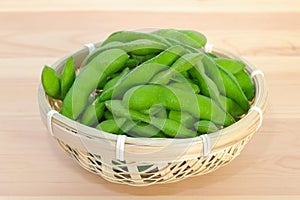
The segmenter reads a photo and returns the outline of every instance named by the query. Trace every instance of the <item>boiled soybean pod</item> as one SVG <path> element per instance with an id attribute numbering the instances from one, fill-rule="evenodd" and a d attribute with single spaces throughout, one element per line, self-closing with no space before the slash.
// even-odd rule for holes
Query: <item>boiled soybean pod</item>
<path id="1" fill-rule="evenodd" d="M 73 57 L 69 57 L 67 60 L 61 76 L 61 97 L 63 100 L 68 91 L 71 87 L 76 77 L 74 65 Z"/>
<path id="2" fill-rule="evenodd" d="M 147 83 L 151 80 L 154 75 L 170 67 L 168 67 L 168 66 L 173 63 L 182 55 L 186 53 L 186 52 L 182 47 L 178 46 L 174 46 L 169 48 L 161 53 L 155 57 L 142 64 L 138 66 L 134 69 L 127 75 L 121 79 L 120 80 L 116 85 L 116 89 L 117 87 L 119 88 L 114 94 L 115 97 L 122 94 L 124 92 L 132 86 Z M 107 100 L 111 98 L 114 90 L 115 89 L 111 88 L 102 93 L 100 96 L 101 101 L 103 101 Z"/>
<path id="3" fill-rule="evenodd" d="M 143 64 L 137 67 L 125 76 L 121 78 L 115 86 L 115 87 L 111 88 L 102 92 L 99 98 L 102 102 L 111 98 L 118 98 L 124 94 L 128 89 L 136 85 L 143 84 L 149 82 L 154 75 L 159 72 L 169 67 L 164 65 L 154 63 L 150 63 L 148 64 Z"/>
<path id="4" fill-rule="evenodd" d="M 215 62 L 219 65 L 226 69 L 233 74 L 236 74 L 243 70 L 245 66 L 245 65 L 246 64 L 241 61 L 233 59 L 225 58 L 219 58 L 215 59 Z"/>
<path id="5" fill-rule="evenodd" d="M 150 125 L 146 123 L 138 123 L 130 129 L 127 133 L 128 134 L 131 136 L 138 137 L 146 137 L 148 138 L 153 137 L 157 137 L 158 134 L 160 134 L 160 136 L 165 136 L 160 133 L 160 129 L 159 129 L 152 125 Z"/>
<path id="6" fill-rule="evenodd" d="M 204 53 L 204 54 L 211 58 L 216 59 L 214 58 L 219 58 L 216 54 L 207 52 Z"/>
<path id="7" fill-rule="evenodd" d="M 133 110 L 128 110 L 123 104 L 121 100 L 109 100 L 105 102 L 106 107 L 115 115 L 136 121 L 141 121 L 152 125 L 158 128 L 164 132 L 167 136 L 171 137 L 184 138 L 193 137 L 197 135 L 197 133 L 191 130 L 190 130 L 183 126 L 179 123 L 173 120 L 167 119 L 162 120 L 162 119 L 154 117 L 150 118 L 149 116 L 142 114 L 137 111 Z"/>
<path id="8" fill-rule="evenodd" d="M 178 122 L 184 125 L 185 127 L 192 128 L 193 124 L 197 121 L 196 120 L 191 114 L 187 112 L 181 111 L 170 110 L 168 117 L 168 118 Z"/>
<path id="9" fill-rule="evenodd" d="M 96 127 L 96 129 L 104 131 L 109 133 L 118 134 L 120 133 L 120 127 L 125 123 L 126 119 L 124 118 L 117 118 L 119 119 L 114 120 L 116 119 L 111 119 L 103 121 L 99 124 Z"/>
<path id="10" fill-rule="evenodd" d="M 107 82 L 103 88 L 103 91 L 107 90 L 115 86 L 120 79 L 130 72 L 130 69 L 129 68 L 125 68 L 120 74 L 117 75 L 119 76 L 114 77 L 114 78 Z"/>
<path id="11" fill-rule="evenodd" d="M 201 93 L 206 96 L 209 97 L 210 97 L 214 100 L 223 108 L 222 101 L 221 103 L 220 97 L 220 93 L 216 85 L 204 72 L 204 67 L 202 63 L 197 63 L 194 68 L 193 68 L 189 71 L 192 77 L 197 81 L 200 88 Z"/>
<path id="12" fill-rule="evenodd" d="M 184 48 L 185 49 L 190 53 L 195 53 L 199 52 L 199 49 L 193 47 L 185 44 L 177 40 L 169 38 L 166 38 L 167 42 L 168 41 L 173 45 L 178 45 Z"/>
<path id="13" fill-rule="evenodd" d="M 176 88 L 184 90 L 190 90 L 192 89 L 196 95 L 197 94 L 200 92 L 199 86 L 193 83 L 189 83 L 188 81 L 185 83 L 179 82 L 175 82 L 168 85 L 171 87 Z"/>
<path id="14" fill-rule="evenodd" d="M 199 44 L 200 47 L 204 47 L 205 46 L 207 42 L 207 38 L 201 33 L 193 30 L 177 30 L 180 32 L 186 35 L 192 39 Z"/>
<path id="15" fill-rule="evenodd" d="M 250 75 L 246 70 L 243 70 L 236 74 L 235 75 L 235 76 L 239 84 L 247 98 L 251 102 L 255 95 L 255 88 L 254 83 Z"/>
<path id="16" fill-rule="evenodd" d="M 247 98 L 242 90 L 242 89 L 239 84 L 235 77 L 227 70 L 222 67 L 218 65 L 217 65 L 222 78 L 224 83 L 225 93 L 226 96 L 232 99 L 238 103 L 244 111 L 245 111 L 249 110 L 250 106 L 250 105 Z"/>
<path id="17" fill-rule="evenodd" d="M 139 110 L 144 110 L 151 107 L 152 105 L 159 104 L 163 105 L 167 109 L 180 111 L 182 110 L 190 113 L 195 116 L 195 118 L 210 120 L 218 124 L 228 126 L 235 122 L 231 115 L 227 113 L 218 106 L 214 101 L 207 97 L 178 89 L 172 88 L 168 88 L 162 85 L 141 85 L 132 88 L 126 92 L 123 97 L 123 101 L 130 109 Z"/>
<path id="18" fill-rule="evenodd" d="M 205 73 L 215 84 L 217 86 L 220 93 L 223 94 L 225 93 L 225 89 L 223 79 L 220 73 L 216 63 L 215 64 L 214 59 L 211 58 L 205 54 L 204 55 L 202 61 L 204 66 L 205 72 Z"/>
<path id="19" fill-rule="evenodd" d="M 124 67 L 128 68 L 132 68 L 136 67 L 139 63 L 139 61 L 138 60 L 134 58 L 132 58 L 128 59 L 128 60 L 124 65 Z"/>
<path id="20" fill-rule="evenodd" d="M 41 77 L 43 87 L 47 95 L 51 97 L 56 99 L 60 99 L 61 97 L 61 83 L 60 78 L 54 69 L 50 67 L 46 66 L 44 66 Z"/>
<path id="21" fill-rule="evenodd" d="M 99 102 L 95 101 L 85 109 L 82 116 L 81 120 L 80 120 L 82 124 L 84 124 L 88 126 L 91 126 L 95 124 L 101 119 L 104 114 L 104 112 L 105 106 L 103 102 Z"/>
<path id="22" fill-rule="evenodd" d="M 224 105 L 225 103 L 226 111 L 229 113 L 235 118 L 236 118 L 244 114 L 245 114 L 245 112 L 236 102 L 229 98 L 221 95 L 220 98 L 223 103 Z"/>
<path id="23" fill-rule="evenodd" d="M 103 46 L 109 43 L 114 42 L 116 41 L 126 43 L 124 42 L 129 42 L 140 39 L 145 39 L 157 42 L 162 43 L 166 45 L 171 46 L 171 44 L 165 39 L 159 36 L 153 34 L 140 32 L 130 31 L 119 31 L 114 33 L 113 33 L 102 43 L 102 47 Z"/>
<path id="24" fill-rule="evenodd" d="M 97 87 L 99 80 L 105 79 L 108 76 L 121 69 L 126 61 L 127 61 L 129 56 L 123 50 L 117 49 L 112 49 L 103 52 L 97 56 L 94 60 L 84 67 L 80 74 L 78 75 L 69 91 L 68 92 L 64 100 L 62 105 L 61 114 L 71 119 L 76 119 L 81 113 L 85 107 L 88 101 L 90 95 Z M 96 73 L 99 76 L 95 76 Z"/>
<path id="25" fill-rule="evenodd" d="M 104 114 L 104 118 L 108 120 L 109 119 L 113 119 L 114 118 L 113 114 L 109 111 L 105 111 Z"/>
<path id="26" fill-rule="evenodd" d="M 205 120 L 201 120 L 197 122 L 194 125 L 195 128 L 198 132 L 199 133 L 203 134 L 208 133 L 210 133 L 218 131 L 219 129 L 213 122 Z"/>
<path id="27" fill-rule="evenodd" d="M 180 57 L 167 71 L 161 73 L 154 76 L 152 80 L 151 79 L 151 83 L 162 84 L 167 84 L 174 75 L 181 72 L 187 71 L 192 68 L 196 63 L 201 61 L 203 54 L 197 53 L 189 53 Z"/>
<path id="28" fill-rule="evenodd" d="M 186 34 L 174 29 L 160 29 L 151 33 L 167 38 L 171 38 L 185 44 L 189 46 L 191 46 L 195 48 L 200 48 L 203 46 L 197 41 L 196 41 L 192 38 Z"/>
<path id="29" fill-rule="evenodd" d="M 109 49 L 120 49 L 125 51 L 126 52 L 131 54 L 143 56 L 151 54 L 155 54 L 160 52 L 168 48 L 168 46 L 162 43 L 160 43 L 153 41 L 145 39 L 138 39 L 140 40 L 135 40 L 127 43 L 115 42 L 108 43 L 107 45 L 101 47 L 96 49 L 92 54 L 87 57 L 86 63 L 88 63 L 96 57 L 100 53 Z"/>

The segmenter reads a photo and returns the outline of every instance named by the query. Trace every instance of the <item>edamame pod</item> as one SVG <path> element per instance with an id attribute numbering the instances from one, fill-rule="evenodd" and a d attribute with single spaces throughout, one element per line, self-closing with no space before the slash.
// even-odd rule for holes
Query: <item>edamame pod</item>
<path id="1" fill-rule="evenodd" d="M 60 99 L 61 97 L 61 91 L 60 78 L 54 69 L 47 66 L 44 66 L 41 77 L 43 87 L 47 95 L 51 97 L 56 99 Z"/>
<path id="2" fill-rule="evenodd" d="M 151 33 L 167 38 L 170 38 L 175 40 L 180 41 L 180 42 L 192 47 L 197 48 L 201 48 L 202 46 L 201 41 L 200 43 L 192 38 L 188 35 L 187 34 L 174 29 L 160 29 Z"/>
<path id="3" fill-rule="evenodd" d="M 226 58 L 219 58 L 215 59 L 215 62 L 219 65 L 226 69 L 233 74 L 234 74 L 238 73 L 244 69 L 245 65 L 242 61 Z"/>
<path id="4" fill-rule="evenodd" d="M 201 33 L 193 30 L 177 30 L 180 32 L 186 35 L 192 39 L 199 44 L 200 47 L 204 47 L 206 45 L 207 41 L 206 37 Z"/>
<path id="5" fill-rule="evenodd" d="M 215 132 L 219 130 L 219 129 L 213 122 L 205 120 L 201 120 L 197 122 L 194 125 L 195 128 L 198 132 L 199 133 L 203 134 Z"/>
<path id="6" fill-rule="evenodd" d="M 197 94 L 200 92 L 199 86 L 198 88 L 198 85 L 197 85 L 193 83 L 191 83 L 187 81 L 186 83 L 177 82 L 169 84 L 170 87 L 172 88 L 176 88 L 184 90 L 184 91 L 188 91 L 192 89 L 196 95 Z"/>
<path id="7" fill-rule="evenodd" d="M 246 70 L 243 70 L 238 73 L 235 74 L 235 76 L 239 84 L 246 96 L 249 101 L 252 101 L 255 95 L 255 88 L 254 83 L 250 75 Z"/>
<path id="8" fill-rule="evenodd" d="M 103 102 L 99 102 L 95 101 L 85 109 L 82 116 L 81 120 L 80 120 L 82 124 L 84 124 L 88 126 L 92 126 L 96 124 L 102 117 L 104 114 L 104 112 L 105 106 Z"/>
<path id="9" fill-rule="evenodd" d="M 247 98 L 242 90 L 242 89 L 239 84 L 235 77 L 227 70 L 222 67 L 218 65 L 217 65 L 222 78 L 224 83 L 225 92 L 224 94 L 228 97 L 232 99 L 238 103 L 244 111 L 245 111 L 249 110 L 250 106 L 250 105 Z"/>
<path id="10" fill-rule="evenodd" d="M 111 34 L 102 44 L 103 45 L 105 45 L 111 42 L 116 41 L 123 42 L 123 43 L 141 39 L 145 39 L 153 41 L 160 43 L 162 43 L 166 45 L 171 46 L 169 42 L 165 39 L 159 36 L 153 34 L 140 32 L 130 31 L 119 31 Z"/>
<path id="11" fill-rule="evenodd" d="M 202 63 L 197 63 L 194 68 L 193 67 L 190 71 L 190 73 L 195 80 L 197 80 L 200 90 L 202 94 L 208 97 L 210 97 L 218 103 L 221 107 L 222 108 L 224 107 L 220 99 L 220 93 L 216 85 L 204 72 L 204 67 Z"/>
<path id="12" fill-rule="evenodd" d="M 142 114 L 137 111 L 133 110 L 128 110 L 122 103 L 122 101 L 118 100 L 109 100 L 105 102 L 106 107 L 115 115 L 121 117 L 122 117 L 136 121 L 141 121 L 152 125 L 158 128 L 162 131 L 168 136 L 170 137 L 183 138 L 193 137 L 197 135 L 198 134 L 194 131 L 190 130 L 183 126 L 179 123 L 173 120 L 167 119 L 162 120 L 162 119 L 154 117 L 150 118 L 149 116 Z"/>
<path id="13" fill-rule="evenodd" d="M 144 123 L 138 123 L 138 124 L 132 127 L 127 133 L 128 134 L 131 136 L 138 137 L 145 137 L 149 138 L 154 137 L 164 137 L 166 136 L 162 133 L 161 133 L 160 129 L 156 128 L 155 126 Z"/>
<path id="14" fill-rule="evenodd" d="M 111 119 L 103 121 L 99 124 L 96 127 L 96 129 L 104 131 L 110 133 L 116 134 L 120 134 L 120 127 L 125 123 L 126 119 L 124 118 L 117 118 L 119 119 L 114 120 L 116 119 Z"/>
<path id="15" fill-rule="evenodd" d="M 155 42 L 150 40 L 142 39 L 138 39 L 140 40 L 135 40 L 127 43 L 113 42 L 106 45 L 102 47 L 96 49 L 92 54 L 88 56 L 86 63 L 88 64 L 90 62 L 98 55 L 102 52 L 107 50 L 110 49 L 120 49 L 128 53 L 136 55 L 145 56 L 151 54 L 155 54 L 160 52 L 168 48 L 168 46 L 162 43 Z"/>
<path id="16" fill-rule="evenodd" d="M 71 87 L 76 77 L 74 66 L 74 64 L 73 57 L 69 57 L 68 60 L 67 60 L 61 76 L 61 97 L 63 100 L 68 91 Z"/>
<path id="17" fill-rule="evenodd" d="M 180 56 L 186 53 L 186 52 L 182 47 L 178 46 L 174 46 L 169 48 L 162 52 L 160 54 L 144 63 L 138 66 L 134 69 L 126 76 L 121 79 L 120 80 L 115 86 L 120 88 L 119 91 L 114 94 L 116 96 L 121 95 L 117 93 L 121 93 L 121 94 L 131 87 L 135 85 L 143 84 L 147 83 L 151 80 L 154 75 L 170 67 L 168 67 L 168 66 L 175 62 Z M 103 92 L 100 96 L 101 101 L 103 101 L 107 100 L 111 98 L 113 93 L 113 88 L 103 91 Z"/>
<path id="18" fill-rule="evenodd" d="M 199 51 L 199 49 L 193 47 L 180 42 L 180 41 L 174 39 L 168 38 L 165 39 L 173 45 L 178 45 L 182 47 L 188 51 L 190 53 L 198 53 Z"/>
<path id="19" fill-rule="evenodd" d="M 172 88 L 161 85 L 141 85 L 133 88 L 127 91 L 123 97 L 123 101 L 130 109 L 139 110 L 144 110 L 150 108 L 152 105 L 159 104 L 163 105 L 166 108 L 171 110 L 184 111 L 191 113 L 195 118 L 210 120 L 218 124 L 228 126 L 235 122 L 231 115 L 222 110 L 214 101 L 207 97 L 189 92 L 183 91 L 179 89 Z"/>
<path id="20" fill-rule="evenodd" d="M 225 103 L 226 111 L 226 112 L 230 113 L 234 118 L 236 118 L 244 114 L 245 113 L 243 109 L 235 102 L 231 99 L 227 97 L 221 95 L 220 98 L 223 103 L 224 105 Z"/>
<path id="21" fill-rule="evenodd" d="M 114 88 L 111 88 L 102 92 L 100 96 L 100 100 L 103 101 L 107 100 L 111 98 L 118 98 L 124 94 L 128 89 L 134 86 L 142 84 L 149 82 L 154 75 L 159 72 L 169 67 L 167 66 L 155 63 L 147 63 L 149 64 L 144 64 L 137 67 L 125 76 L 118 81 Z"/>
<path id="22" fill-rule="evenodd" d="M 123 50 L 117 49 L 112 49 L 103 52 L 93 59 L 93 61 L 86 65 L 81 72 L 77 77 L 74 82 L 71 88 L 67 94 L 64 100 L 62 105 L 61 114 L 71 119 L 76 119 L 81 113 L 85 107 L 88 101 L 90 95 L 97 87 L 99 80 L 106 79 L 106 77 L 112 74 L 122 68 L 124 64 L 128 59 L 129 56 Z"/>
<path id="23" fill-rule="evenodd" d="M 181 111 L 170 110 L 168 117 L 168 118 L 178 122 L 182 124 L 186 127 L 188 128 L 192 128 L 194 123 L 196 122 L 196 120 L 192 115 L 187 112 Z"/>
<path id="24" fill-rule="evenodd" d="M 111 88 L 115 87 L 115 86 L 119 80 L 127 74 L 128 74 L 130 70 L 129 68 L 125 68 L 120 74 L 109 81 L 107 82 L 103 88 L 103 91 L 107 90 Z"/>
<path id="25" fill-rule="evenodd" d="M 167 70 L 158 74 L 152 78 L 151 83 L 162 84 L 167 84 L 174 75 L 181 72 L 187 71 L 192 68 L 198 62 L 200 62 L 203 56 L 203 54 L 197 53 L 189 53 L 182 56 Z"/>

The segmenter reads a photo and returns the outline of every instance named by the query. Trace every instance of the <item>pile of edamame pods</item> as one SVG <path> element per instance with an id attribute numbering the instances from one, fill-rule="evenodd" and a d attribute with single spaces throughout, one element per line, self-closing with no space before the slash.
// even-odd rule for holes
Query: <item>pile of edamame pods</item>
<path id="1" fill-rule="evenodd" d="M 218 56 L 212 53 L 207 53 L 202 50 L 207 41 L 205 36 L 197 31 L 189 30 L 161 29 L 149 33 L 126 31 L 120 31 L 112 34 L 84 60 L 84 65 L 76 75 L 73 57 L 68 57 L 63 70 L 60 74 L 50 67 L 45 66 L 42 73 L 42 85 L 47 95 L 52 98 L 62 100 L 61 114 L 71 119 L 112 134 L 124 134 L 134 137 L 187 138 L 217 131 L 222 128 L 229 126 L 239 120 L 249 109 L 255 94 L 255 86 L 242 61 Z"/>

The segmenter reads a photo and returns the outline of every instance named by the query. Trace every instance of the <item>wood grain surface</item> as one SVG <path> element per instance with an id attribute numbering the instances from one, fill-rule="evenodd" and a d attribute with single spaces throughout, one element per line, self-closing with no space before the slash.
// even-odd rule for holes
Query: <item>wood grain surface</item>
<path id="1" fill-rule="evenodd" d="M 240 1 L 234 0 L 226 1 L 198 1 L 194 0 L 182 1 L 146 1 L 142 3 L 136 0 L 122 1 L 90 1 L 72 0 L 54 1 L 48 4 L 46 0 L 40 1 L 34 0 L 26 1 L 9 0 L 0 2 L 0 111 L 0 196 L 18 195 L 25 196 L 54 196 L 68 195 L 116 197 L 149 196 L 162 196 L 171 195 L 189 197 L 202 195 L 216 200 L 221 196 L 245 198 L 264 196 L 278 198 L 282 195 L 283 199 L 300 197 L 300 135 L 298 126 L 300 122 L 300 1 L 293 0 L 281 1 L 264 0 L 260 1 Z M 264 71 L 269 87 L 269 102 L 262 127 L 249 143 L 240 156 L 230 164 L 210 174 L 187 179 L 178 183 L 138 188 L 110 183 L 84 170 L 62 152 L 56 142 L 48 133 L 40 119 L 37 98 L 37 91 L 40 80 L 40 73 L 44 64 L 51 64 L 60 58 L 80 48 L 86 43 L 100 41 L 113 31 L 124 29 L 165 28 L 197 29 L 206 34 L 210 43 L 240 55 Z"/>

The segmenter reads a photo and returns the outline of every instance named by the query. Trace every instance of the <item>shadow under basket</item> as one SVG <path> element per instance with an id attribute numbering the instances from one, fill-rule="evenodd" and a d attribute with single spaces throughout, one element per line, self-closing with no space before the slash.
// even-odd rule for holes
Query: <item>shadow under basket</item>
<path id="1" fill-rule="evenodd" d="M 244 147 L 261 125 L 262 121 L 262 113 L 265 111 L 268 94 L 265 80 L 263 74 L 246 61 L 225 51 L 215 49 L 213 53 L 221 56 L 243 60 L 247 64 L 246 69 L 252 76 L 256 89 L 255 98 L 251 104 L 250 110 L 244 117 L 234 124 L 219 131 L 202 136 L 184 139 L 156 138 L 137 138 L 120 136 L 108 133 L 89 127 L 67 118 L 55 111 L 60 110 L 61 102 L 52 99 L 47 96 L 41 85 L 38 92 L 40 111 L 42 120 L 61 147 L 67 154 L 78 162 L 78 164 L 87 170 L 101 176 L 108 181 L 135 186 L 144 186 L 148 185 L 175 182 L 192 176 L 201 175 L 211 172 L 229 163 L 237 156 L 238 156 Z M 89 53 L 88 47 L 85 47 L 72 54 L 76 66 L 80 66 L 83 61 Z M 61 72 L 67 59 L 67 57 L 55 63 L 52 67 L 59 72 Z M 99 42 L 96 46 L 100 46 Z"/>

